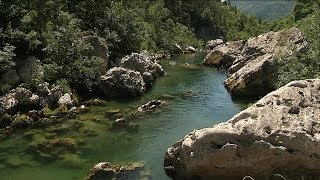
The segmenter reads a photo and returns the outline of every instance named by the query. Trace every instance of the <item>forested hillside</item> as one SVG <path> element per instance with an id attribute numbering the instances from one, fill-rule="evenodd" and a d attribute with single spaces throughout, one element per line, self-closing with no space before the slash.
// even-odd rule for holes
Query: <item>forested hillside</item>
<path id="1" fill-rule="evenodd" d="M 41 82 L 46 81 L 50 83 L 60 82 L 66 86 L 70 85 L 74 88 L 86 91 L 91 89 L 93 83 L 100 72 L 97 67 L 104 63 L 103 59 L 90 55 L 90 44 L 83 38 L 89 35 L 93 35 L 104 39 L 108 47 L 109 57 L 112 61 L 125 55 L 143 50 L 147 50 L 151 52 L 174 53 L 176 49 L 176 44 L 183 46 L 190 45 L 196 47 L 201 47 L 205 40 L 221 37 L 231 40 L 238 39 L 244 39 L 264 31 L 264 23 L 253 16 L 241 13 L 235 8 L 226 3 L 218 1 L 206 0 L 197 1 L 189 0 L 135 0 L 131 1 L 111 0 L 68 0 L 64 1 L 50 0 L 19 0 L 15 1 L 0 1 L 0 72 L 1 76 L 9 70 L 17 70 L 17 64 L 22 64 L 29 56 L 39 59 L 44 69 L 43 73 L 36 74 L 31 82 L 26 82 L 26 85 L 32 87 Z M 0 95 L 21 83 L 8 83 L 2 80 L 0 86 Z"/>
<path id="2" fill-rule="evenodd" d="M 269 1 L 241 0 L 231 0 L 231 3 L 237 7 L 240 10 L 244 12 L 251 13 L 263 19 L 270 20 L 275 20 L 282 17 L 289 15 L 291 12 L 296 3 L 296 0 L 278 1 Z"/>

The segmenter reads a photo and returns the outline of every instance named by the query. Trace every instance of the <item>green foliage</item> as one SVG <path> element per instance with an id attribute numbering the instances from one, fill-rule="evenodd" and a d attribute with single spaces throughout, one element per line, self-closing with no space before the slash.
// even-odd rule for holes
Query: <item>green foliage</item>
<path id="1" fill-rule="evenodd" d="M 0 96 L 5 94 L 9 92 L 11 88 L 12 87 L 8 84 L 4 84 L 0 83 Z"/>
<path id="2" fill-rule="evenodd" d="M 16 68 L 15 63 L 31 56 L 35 57 L 41 61 L 44 71 L 43 76 L 38 73 L 28 85 L 34 88 L 39 82 L 46 81 L 53 83 L 64 78 L 63 83 L 78 90 L 91 91 L 95 84 L 96 79 L 100 74 L 98 68 L 104 61 L 100 58 L 88 55 L 92 47 L 83 37 L 90 32 L 108 41 L 108 46 L 111 61 L 133 52 L 139 52 L 143 50 L 154 52 L 175 53 L 175 43 L 183 47 L 189 45 L 199 48 L 204 45 L 203 40 L 226 37 L 230 40 L 243 39 L 264 32 L 265 23 L 255 17 L 242 14 L 234 7 L 227 3 L 222 3 L 217 0 L 134 0 L 130 1 L 114 0 L 68 0 L 64 1 L 50 0 L 22 0 L 0 2 L 0 48 L 0 72 L 10 67 Z"/>
<path id="3" fill-rule="evenodd" d="M 171 11 L 173 16 L 172 18 L 185 25 L 189 28 L 194 28 L 197 35 L 199 37 L 206 40 L 222 37 L 225 37 L 229 40 L 234 40 L 245 39 L 259 34 L 265 32 L 266 28 L 266 23 L 253 16 L 244 14 L 239 11 L 229 3 L 221 3 L 220 0 L 200 0 L 196 1 L 192 0 L 165 0 L 166 5 Z"/>
<path id="4" fill-rule="evenodd" d="M 83 33 L 79 27 L 80 20 L 72 17 L 70 14 L 63 12 L 58 16 L 58 22 L 59 22 L 58 26 L 49 23 L 47 26 L 46 39 L 46 43 L 48 46 L 44 49 L 45 55 L 44 64 L 45 73 L 44 80 L 51 82 L 53 82 L 58 79 L 66 79 L 70 84 L 77 85 L 81 89 L 90 90 L 93 82 L 99 74 L 99 70 L 98 69 L 99 65 L 103 64 L 103 59 L 96 57 L 90 57 L 85 55 L 90 53 L 91 45 L 81 38 Z"/>
<path id="5" fill-rule="evenodd" d="M 0 50 L 0 72 L 3 72 L 9 68 L 15 65 L 15 62 L 13 61 L 13 57 L 15 57 L 15 52 L 14 54 L 15 47 L 7 44 L 7 45 L 4 46 L 3 50 Z"/>
<path id="6" fill-rule="evenodd" d="M 315 57 L 311 53 L 303 54 L 299 53 L 295 53 L 295 54 L 288 56 L 280 56 L 276 59 L 275 63 L 278 68 L 277 72 L 278 74 L 278 78 L 276 84 L 275 83 L 276 87 L 277 88 L 281 87 L 290 82 L 296 80 L 306 79 L 319 78 L 320 76 L 320 63 L 319 59 L 315 61 Z"/>
<path id="7" fill-rule="evenodd" d="M 295 1 L 271 1 L 251 0 L 240 0 L 242 1 L 236 0 L 231 0 L 232 4 L 237 6 L 237 8 L 244 12 L 251 13 L 263 19 L 270 20 L 272 21 L 285 16 L 288 16 L 291 12 L 296 3 Z"/>
<path id="8" fill-rule="evenodd" d="M 55 84 L 58 85 L 59 85 L 64 88 L 62 89 L 67 93 L 71 93 L 72 91 L 68 82 L 66 79 L 60 79 L 58 80 L 57 80 Z"/>
<path id="9" fill-rule="evenodd" d="M 319 0 L 317 5 L 316 1 L 315 1 L 307 6 L 301 6 L 302 1 L 298 1 L 298 5 L 296 6 L 294 11 L 295 21 L 292 21 L 292 16 L 289 23 L 300 28 L 304 34 L 308 41 L 309 49 L 306 53 L 301 54 L 296 52 L 292 55 L 288 56 L 282 56 L 278 57 L 276 63 L 278 70 L 278 80 L 275 86 L 280 87 L 284 85 L 293 80 L 296 80 L 312 78 L 320 78 L 320 35 L 320 15 Z M 307 13 L 301 13 L 303 12 L 309 12 Z M 284 25 L 288 27 L 288 24 Z"/>

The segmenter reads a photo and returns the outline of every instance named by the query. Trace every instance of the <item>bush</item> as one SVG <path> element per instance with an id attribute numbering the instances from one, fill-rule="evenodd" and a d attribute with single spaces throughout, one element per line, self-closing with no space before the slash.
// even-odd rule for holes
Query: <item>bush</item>
<path id="1" fill-rule="evenodd" d="M 308 52 L 307 54 L 303 54 L 295 52 L 293 55 L 287 56 L 279 56 L 275 61 L 277 69 L 278 77 L 276 84 L 276 88 L 279 88 L 283 86 L 292 81 L 297 80 L 307 79 L 318 78 L 320 77 L 320 65 L 319 61 L 315 60 L 315 58 L 312 54 L 312 52 Z"/>
<path id="2" fill-rule="evenodd" d="M 286 84 L 291 81 L 312 78 L 320 78 L 320 36 L 319 38 L 320 30 L 320 10 L 318 5 L 315 3 L 312 7 L 312 12 L 314 13 L 308 15 L 299 21 L 295 22 L 295 25 L 299 27 L 302 31 L 306 37 L 309 44 L 309 50 L 303 54 L 295 52 L 295 53 L 289 56 L 279 56 L 276 61 L 276 66 L 278 70 L 278 79 L 276 83 L 276 87 L 280 87 Z M 307 11 L 310 12 L 310 7 L 309 6 Z M 305 11 L 302 8 L 301 11 Z"/>
<path id="3" fill-rule="evenodd" d="M 4 72 L 11 67 L 13 67 L 15 65 L 15 61 L 14 63 L 13 58 L 17 55 L 14 53 L 15 47 L 8 44 L 7 44 L 2 48 L 4 49 L 0 50 L 0 75 L 2 71 L 3 72 Z"/>
<path id="4" fill-rule="evenodd" d="M 83 90 L 90 91 L 93 84 L 99 74 L 98 66 L 105 62 L 100 58 L 96 57 L 89 57 L 84 54 L 89 54 L 89 50 L 92 48 L 90 44 L 86 43 L 82 38 L 82 32 L 80 28 L 79 28 L 81 21 L 75 18 L 71 15 L 62 11 L 58 18 L 59 26 L 55 26 L 52 24 L 48 24 L 48 29 L 46 33 L 46 42 L 47 46 L 44 50 L 45 54 L 44 65 L 44 80 L 54 83 L 56 80 L 65 79 L 67 83 L 71 85 L 75 88 L 79 90 Z"/>

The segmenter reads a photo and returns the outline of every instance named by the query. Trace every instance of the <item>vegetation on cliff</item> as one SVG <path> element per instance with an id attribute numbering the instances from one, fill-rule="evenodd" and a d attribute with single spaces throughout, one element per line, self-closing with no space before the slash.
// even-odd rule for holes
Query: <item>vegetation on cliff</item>
<path id="1" fill-rule="evenodd" d="M 275 86 L 280 87 L 286 84 L 291 81 L 296 80 L 312 78 L 320 78 L 320 35 L 320 0 L 313 1 L 303 0 L 298 0 L 296 5 L 291 15 L 285 18 L 279 20 L 275 22 L 271 25 L 271 30 L 276 30 L 295 26 L 299 28 L 303 32 L 305 37 L 307 38 L 309 50 L 304 53 L 296 53 L 289 55 L 280 55 L 277 60 L 278 74 L 278 80 Z"/>
<path id="2" fill-rule="evenodd" d="M 196 47 L 201 47 L 204 40 L 222 37 L 230 39 L 244 39 L 260 33 L 263 29 L 264 23 L 258 19 L 240 12 L 229 4 L 218 1 L 201 0 L 196 2 L 189 0 L 151 0 L 117 1 L 105 0 L 101 1 L 89 0 L 69 0 L 65 1 L 47 0 L 42 1 L 36 0 L 27 1 L 21 0 L 17 1 L 0 1 L 0 73 L 3 78 L 10 68 L 17 71 L 19 64 L 32 55 L 40 60 L 44 72 L 35 75 L 33 81 L 27 83 L 32 86 L 42 81 L 53 83 L 63 80 L 67 86 L 71 85 L 74 88 L 89 91 L 92 87 L 92 83 L 100 73 L 98 66 L 105 62 L 99 57 L 90 55 L 91 45 L 83 37 L 93 35 L 105 39 L 111 60 L 121 57 L 130 53 L 145 50 L 152 52 L 173 53 L 176 49 L 175 43 L 181 46 L 190 45 Z M 1 79 L 0 94 L 4 94 L 18 83 L 9 84 Z"/>

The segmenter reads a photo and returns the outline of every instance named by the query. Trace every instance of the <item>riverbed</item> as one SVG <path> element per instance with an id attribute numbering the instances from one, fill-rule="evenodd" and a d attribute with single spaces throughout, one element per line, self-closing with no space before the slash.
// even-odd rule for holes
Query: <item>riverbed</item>
<path id="1" fill-rule="evenodd" d="M 233 101 L 223 85 L 223 81 L 227 75 L 226 71 L 200 65 L 205 54 L 195 54 L 181 55 L 160 62 L 167 72 L 166 76 L 158 79 L 154 87 L 141 97 L 127 100 L 109 101 L 103 106 L 91 107 L 89 111 L 72 119 L 63 119 L 59 123 L 49 127 L 24 130 L 15 133 L 4 140 L 0 140 L 0 179 L 7 180 L 19 180 L 23 179 L 42 180 L 74 180 L 83 179 L 93 164 L 104 161 L 115 163 L 125 164 L 134 161 L 144 161 L 150 169 L 153 179 L 163 180 L 168 179 L 163 170 L 163 161 L 166 149 L 194 129 L 208 127 L 220 122 L 226 121 L 246 106 L 249 101 Z M 166 105 L 155 111 L 134 120 L 139 126 L 136 131 L 118 130 L 111 130 L 111 120 L 105 117 L 105 111 L 112 109 L 119 109 L 126 112 L 154 99 L 161 99 L 166 101 Z M 29 151 L 29 146 L 35 141 L 41 139 L 59 138 L 60 137 L 72 138 L 78 140 L 78 148 L 75 154 L 65 157 L 48 157 L 36 156 Z"/>

